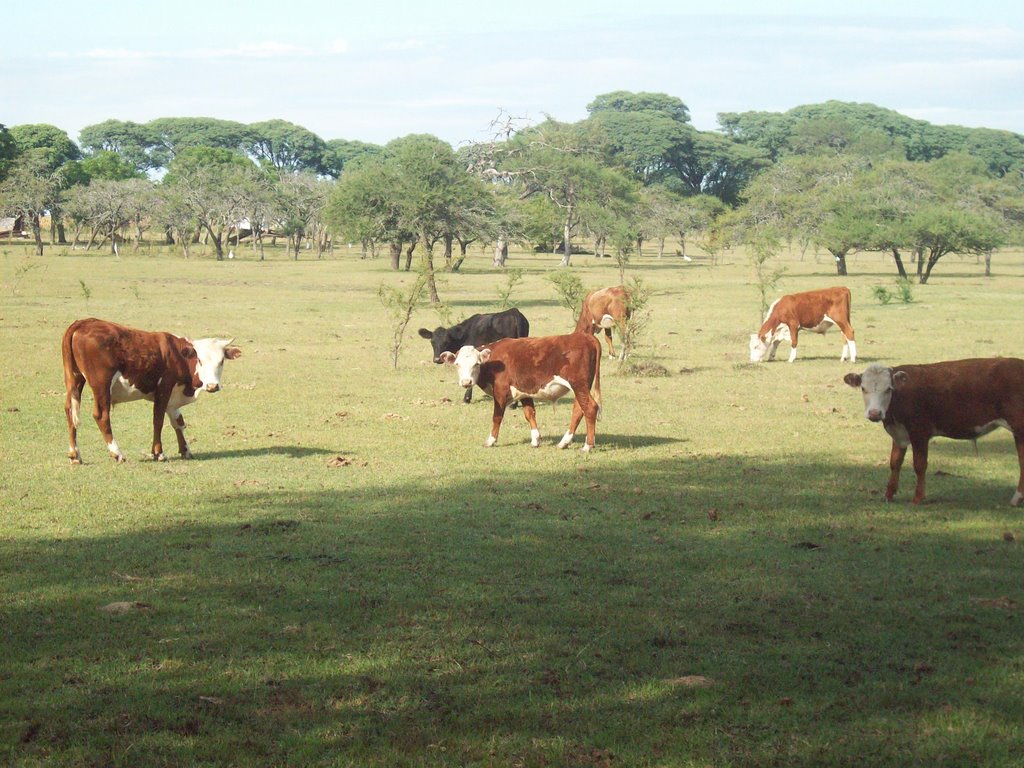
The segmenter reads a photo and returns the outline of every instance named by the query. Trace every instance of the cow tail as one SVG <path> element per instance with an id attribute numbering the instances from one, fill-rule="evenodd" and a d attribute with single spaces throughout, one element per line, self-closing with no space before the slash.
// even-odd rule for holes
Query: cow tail
<path id="1" fill-rule="evenodd" d="M 76 380 L 81 375 L 77 369 L 72 346 L 73 337 L 78 324 L 74 323 L 66 331 L 62 340 L 62 352 L 65 386 L 69 398 L 70 414 L 73 423 L 76 428 L 80 425 L 80 419 L 81 395 Z"/>

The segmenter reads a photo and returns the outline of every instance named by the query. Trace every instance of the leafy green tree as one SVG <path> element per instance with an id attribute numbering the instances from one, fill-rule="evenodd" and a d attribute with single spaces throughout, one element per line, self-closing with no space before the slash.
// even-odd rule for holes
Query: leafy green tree
<path id="1" fill-rule="evenodd" d="M 362 157 L 383 153 L 383 147 L 379 145 L 358 141 L 339 139 L 330 139 L 325 144 L 322 160 L 322 171 L 336 179 L 340 177 L 348 164 Z"/>
<path id="2" fill-rule="evenodd" d="M 324 172 L 323 156 L 325 149 L 325 143 L 319 136 L 305 128 L 281 119 L 275 119 L 250 124 L 246 148 L 247 153 L 259 162 L 284 171 L 309 171 L 315 173 Z"/>
<path id="3" fill-rule="evenodd" d="M 63 130 L 48 124 L 24 124 L 10 127 L 9 133 L 15 144 L 18 154 L 22 156 L 33 154 L 41 158 L 51 172 L 55 171 L 67 162 L 78 159 L 81 155 L 79 148 Z"/>
<path id="4" fill-rule="evenodd" d="M 43 246 L 41 231 L 41 218 L 51 207 L 57 199 L 64 184 L 63 176 L 60 169 L 52 168 L 52 159 L 44 152 L 29 152 L 20 156 L 0 185 L 0 213 L 7 216 L 22 217 L 31 229 L 36 247 L 36 255 L 43 256 Z"/>
<path id="5" fill-rule="evenodd" d="M 6 126 L 0 123 L 0 183 L 5 178 L 9 169 L 17 154 L 17 147 L 14 140 Z"/>
<path id="6" fill-rule="evenodd" d="M 317 244 L 317 256 L 321 256 L 323 239 L 319 236 L 323 228 L 323 212 L 327 201 L 329 190 L 326 182 L 319 179 L 313 173 L 281 173 L 273 188 L 273 206 L 274 216 L 282 225 L 291 245 L 294 259 L 298 260 L 302 244 L 307 237 L 313 235 Z"/>
<path id="7" fill-rule="evenodd" d="M 137 169 L 134 165 L 117 153 L 107 150 L 101 150 L 77 162 L 84 177 L 84 182 L 77 183 L 87 183 L 91 180 L 99 179 L 115 181 L 133 179 L 142 179 L 146 177 L 145 173 Z"/>
<path id="8" fill-rule="evenodd" d="M 234 121 L 204 117 L 166 117 L 152 120 L 145 125 L 154 140 L 153 156 L 156 162 L 165 167 L 183 150 L 198 147 L 207 147 L 224 149 L 239 153 L 243 153 L 253 140 L 253 132 L 247 125 Z"/>
<path id="9" fill-rule="evenodd" d="M 115 153 L 137 170 L 143 172 L 162 167 L 162 161 L 154 159 L 154 150 L 158 143 L 158 139 L 150 127 L 128 121 L 109 120 L 85 127 L 79 134 L 79 141 L 86 154 L 93 155 L 106 151 Z"/>

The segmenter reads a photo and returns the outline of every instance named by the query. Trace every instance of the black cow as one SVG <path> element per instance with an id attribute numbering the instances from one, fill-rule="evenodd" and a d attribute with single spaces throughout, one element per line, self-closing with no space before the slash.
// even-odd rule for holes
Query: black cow
<path id="1" fill-rule="evenodd" d="M 478 346 L 492 343 L 503 338 L 517 338 L 529 336 L 529 321 L 516 307 L 502 312 L 476 314 L 449 328 L 438 327 L 433 331 L 423 328 L 418 331 L 420 336 L 431 341 L 433 352 L 433 362 L 439 364 L 443 363 L 441 356 L 446 352 L 457 353 L 464 345 Z M 471 403 L 472 387 L 468 387 L 462 402 Z"/>

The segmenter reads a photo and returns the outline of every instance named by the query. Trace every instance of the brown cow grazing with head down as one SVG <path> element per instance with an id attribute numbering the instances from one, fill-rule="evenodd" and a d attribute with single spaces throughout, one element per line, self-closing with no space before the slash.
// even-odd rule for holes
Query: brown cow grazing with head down
<path id="1" fill-rule="evenodd" d="M 626 289 L 620 285 L 595 290 L 588 293 L 584 299 L 575 332 L 597 334 L 603 329 L 609 357 L 615 358 L 612 334 L 612 328 L 617 327 L 621 334 L 625 334 L 625 326 L 631 314 L 629 303 L 629 295 Z"/>
<path id="2" fill-rule="evenodd" d="M 848 288 L 840 286 L 830 288 L 786 295 L 777 300 L 772 304 L 758 333 L 750 336 L 750 362 L 761 362 L 768 354 L 768 360 L 774 360 L 778 346 L 783 340 L 791 343 L 789 362 L 796 360 L 799 329 L 804 329 L 823 334 L 833 326 L 838 326 L 844 338 L 844 344 L 841 355 L 841 363 L 849 355 L 851 362 L 856 362 L 856 346 L 853 329 L 850 323 L 851 294 Z"/>
<path id="3" fill-rule="evenodd" d="M 570 445 L 581 418 L 586 418 L 587 436 L 583 451 L 591 451 L 595 446 L 596 423 L 601 406 L 600 375 L 601 345 L 592 335 L 574 333 L 561 336 L 503 339 L 481 348 L 463 346 L 456 355 L 449 352 L 442 353 L 442 361 L 456 366 L 460 385 L 464 387 L 478 386 L 493 397 L 492 430 L 485 444 L 488 448 L 496 443 L 506 407 L 513 402 L 521 402 L 525 416 L 531 427 L 531 445 L 539 447 L 540 435 L 536 420 L 534 400 L 554 401 L 571 392 L 575 399 L 568 429 L 558 444 L 559 449 Z"/>
<path id="4" fill-rule="evenodd" d="M 125 459 L 111 433 L 110 411 L 113 404 L 141 399 L 154 402 L 152 459 L 164 461 L 161 436 L 165 414 L 169 416 L 175 431 L 181 456 L 187 459 L 192 457 L 183 432 L 185 425 L 179 408 L 195 401 L 200 391 L 219 392 L 221 371 L 225 359 L 237 359 L 242 352 L 228 340 L 211 338 L 193 341 L 164 332 L 148 332 L 93 318 L 73 322 L 63 336 L 62 351 L 66 393 L 65 408 L 69 434 L 69 455 L 72 464 L 81 464 L 77 439 L 83 387 L 88 382 L 94 397 L 94 416 L 112 457 L 120 463 Z"/>
<path id="5" fill-rule="evenodd" d="M 891 474 L 885 492 L 885 499 L 890 502 L 897 491 L 900 472 L 908 446 L 913 447 L 913 463 L 917 481 L 913 504 L 924 501 L 929 440 L 935 436 L 973 440 L 1000 427 L 1009 429 L 1014 436 L 1020 465 L 1020 477 L 1010 504 L 1016 506 L 1024 499 L 1024 360 L 1013 358 L 979 358 L 920 365 L 903 365 L 890 368 L 876 364 L 870 365 L 862 374 L 850 373 L 843 379 L 849 386 L 861 389 L 865 405 L 865 415 L 868 420 L 881 423 L 892 438 L 890 461 Z"/>

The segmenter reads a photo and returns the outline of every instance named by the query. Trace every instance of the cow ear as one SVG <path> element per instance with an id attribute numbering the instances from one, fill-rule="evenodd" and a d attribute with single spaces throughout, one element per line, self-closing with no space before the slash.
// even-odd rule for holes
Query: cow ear
<path id="1" fill-rule="evenodd" d="M 859 388 L 862 382 L 862 378 L 860 374 L 853 373 L 849 373 L 843 379 L 846 384 L 851 387 L 855 388 Z"/>
<path id="2" fill-rule="evenodd" d="M 894 389 L 898 389 L 905 385 L 908 380 L 908 374 L 904 371 L 895 371 L 891 376 Z"/>
<path id="3" fill-rule="evenodd" d="M 226 359 L 235 359 L 239 358 L 243 354 L 240 348 L 232 346 L 227 346 L 224 351 L 224 355 Z"/>
<path id="4" fill-rule="evenodd" d="M 192 345 L 188 344 L 181 348 L 181 353 L 184 358 L 189 359 L 193 359 L 197 357 L 196 351 Z"/>
<path id="5" fill-rule="evenodd" d="M 432 332 L 425 328 L 420 328 L 418 331 L 418 335 L 423 338 L 428 340 L 432 338 Z"/>
<path id="6" fill-rule="evenodd" d="M 441 362 L 447 364 L 453 364 L 456 358 L 455 354 L 449 351 L 446 351 L 441 354 L 439 358 Z"/>
<path id="7" fill-rule="evenodd" d="M 479 352 L 478 360 L 480 364 L 486 363 L 490 359 L 492 352 L 490 348 L 485 348 Z"/>

